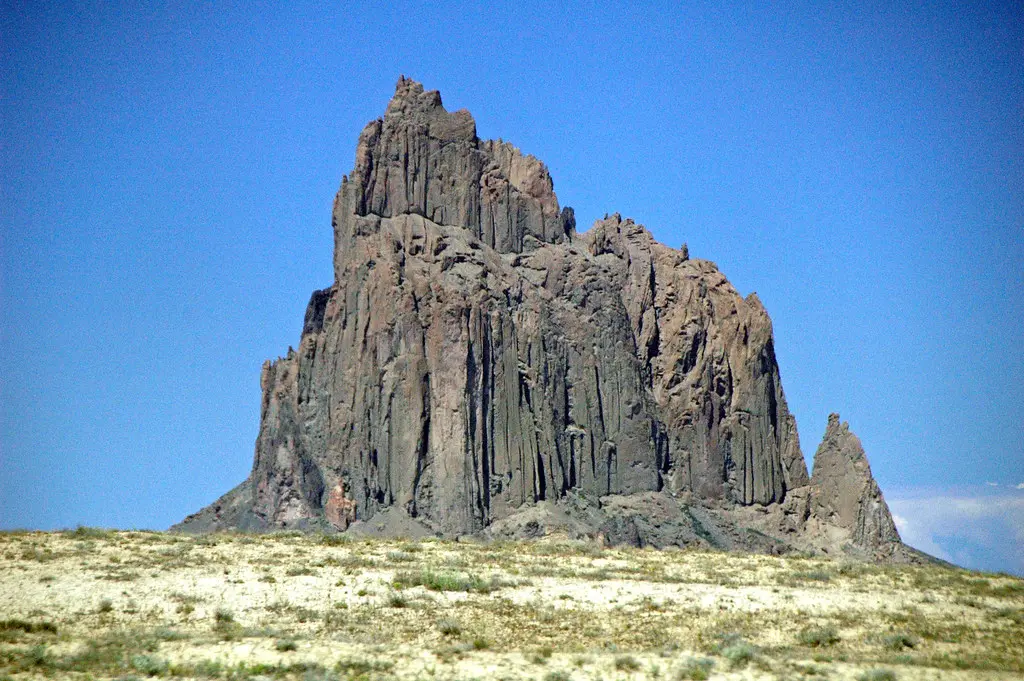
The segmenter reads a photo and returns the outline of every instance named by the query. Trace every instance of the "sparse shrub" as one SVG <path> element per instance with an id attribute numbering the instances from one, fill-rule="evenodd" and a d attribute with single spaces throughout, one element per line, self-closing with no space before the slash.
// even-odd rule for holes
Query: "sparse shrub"
<path id="1" fill-rule="evenodd" d="M 108 598 L 104 598 L 100 600 L 97 608 L 99 613 L 108 613 L 112 612 L 113 608 L 113 602 Z"/>
<path id="2" fill-rule="evenodd" d="M 57 554 L 47 548 L 41 550 L 34 546 L 22 550 L 21 559 L 27 561 L 45 562 L 54 560 L 57 558 Z"/>
<path id="3" fill-rule="evenodd" d="M 837 569 L 837 573 L 842 576 L 849 577 L 860 577 L 864 572 L 863 565 L 856 563 L 842 563 Z"/>
<path id="4" fill-rule="evenodd" d="M 112 538 L 116 535 L 113 530 L 78 525 L 73 531 L 66 532 L 66 535 L 77 539 L 108 539 Z"/>
<path id="5" fill-rule="evenodd" d="M 753 660 L 757 654 L 757 648 L 736 633 L 720 635 L 718 644 L 713 648 L 713 652 L 719 654 L 727 659 L 733 668 L 739 668 L 744 666 Z"/>
<path id="6" fill-rule="evenodd" d="M 388 604 L 394 608 L 406 608 L 409 604 L 408 599 L 400 593 L 393 593 L 389 595 Z"/>
<path id="7" fill-rule="evenodd" d="M 896 681 L 897 677 L 893 671 L 886 669 L 872 669 L 862 673 L 857 677 L 858 681 Z"/>
<path id="8" fill-rule="evenodd" d="M 131 665 L 133 669 L 148 676 L 158 676 L 165 673 L 170 668 L 167 661 L 152 655 L 140 654 L 132 656 L 131 661 Z"/>
<path id="9" fill-rule="evenodd" d="M 296 651 L 298 646 L 294 640 L 290 639 L 280 639 L 276 641 L 275 646 L 276 650 L 283 652 L 287 652 Z"/>
<path id="10" fill-rule="evenodd" d="M 563 670 L 554 670 L 547 673 L 544 678 L 544 681 L 571 681 L 571 675 L 567 672 Z"/>
<path id="11" fill-rule="evenodd" d="M 801 644 L 811 647 L 824 647 L 834 644 L 840 640 L 835 628 L 830 626 L 823 627 L 812 627 L 802 630 L 798 637 Z"/>
<path id="12" fill-rule="evenodd" d="M 219 660 L 201 660 L 189 666 L 188 672 L 200 678 L 219 678 L 223 676 L 225 671 L 224 663 Z"/>
<path id="13" fill-rule="evenodd" d="M 26 633 L 43 633 L 56 635 L 58 632 L 57 626 L 51 622 L 43 622 L 35 623 L 17 619 L 9 619 L 0 621 L 0 631 L 22 631 Z"/>
<path id="14" fill-rule="evenodd" d="M 338 546 L 350 543 L 351 540 L 348 536 L 339 534 L 331 534 L 327 535 L 322 535 L 319 539 L 319 543 L 326 546 Z"/>
<path id="15" fill-rule="evenodd" d="M 394 551 L 390 551 L 387 555 L 388 560 L 392 562 L 410 562 L 416 559 L 412 553 L 406 551 L 396 550 Z"/>
<path id="16" fill-rule="evenodd" d="M 620 655 L 615 658 L 614 664 L 616 669 L 622 671 L 637 671 L 640 667 L 640 662 L 634 657 L 630 655 Z"/>
<path id="17" fill-rule="evenodd" d="M 231 611 L 221 607 L 216 610 L 214 617 L 215 621 L 213 629 L 222 640 L 235 640 L 242 635 L 243 629 L 234 619 L 234 615 Z"/>
<path id="18" fill-rule="evenodd" d="M 714 661 L 708 658 L 691 658 L 683 659 L 677 671 L 676 678 L 680 681 L 706 681 L 710 676 L 710 672 L 714 665 Z"/>
<path id="19" fill-rule="evenodd" d="M 258 581 L 264 583 L 275 583 L 277 582 L 276 578 L 272 575 L 264 575 L 260 577 Z"/>
<path id="20" fill-rule="evenodd" d="M 38 667 L 48 666 L 50 664 L 51 660 L 49 653 L 45 645 L 39 644 L 30 648 L 27 654 L 27 659 L 30 665 Z"/>
<path id="21" fill-rule="evenodd" d="M 314 575 L 317 573 L 311 567 L 305 566 L 298 566 L 287 569 L 286 574 L 288 576 L 307 576 Z"/>
<path id="22" fill-rule="evenodd" d="M 906 648 L 915 648 L 919 643 L 919 639 L 912 635 L 906 633 L 898 632 L 899 633 L 888 634 L 882 637 L 881 641 L 884 647 L 898 652 Z"/>
<path id="23" fill-rule="evenodd" d="M 1007 607 L 1003 607 L 995 611 L 995 616 L 1008 619 L 1012 622 L 1018 625 L 1024 625 L 1024 609 Z"/>
<path id="24" fill-rule="evenodd" d="M 377 678 L 378 675 L 373 673 L 388 672 L 393 668 L 394 663 L 388 660 L 345 659 L 347 660 L 339 660 L 335 665 L 334 670 L 342 675 L 346 678 L 356 679 Z M 332 679 L 335 677 L 328 677 L 327 678 Z"/>
<path id="25" fill-rule="evenodd" d="M 490 642 L 486 638 L 480 637 L 475 637 L 472 642 L 472 646 L 474 650 L 485 650 L 490 648 Z"/>
<path id="26" fill-rule="evenodd" d="M 532 655 L 531 660 L 537 664 L 546 664 L 552 655 L 554 650 L 549 646 L 544 646 L 538 650 Z"/>
<path id="27" fill-rule="evenodd" d="M 1024 581 L 1017 580 L 1000 586 L 991 588 L 991 595 L 999 598 L 1020 596 L 1024 594 Z"/>
<path id="28" fill-rule="evenodd" d="M 455 620 L 447 618 L 438 621 L 437 625 L 440 632 L 441 633 L 446 636 L 459 636 L 462 632 L 462 628 L 460 623 Z"/>
<path id="29" fill-rule="evenodd" d="M 794 576 L 798 579 L 808 581 L 830 582 L 831 576 L 827 571 L 821 570 L 812 570 L 810 571 L 803 571 L 795 573 Z"/>
<path id="30" fill-rule="evenodd" d="M 167 627 L 159 627 L 154 630 L 153 634 L 156 639 L 163 641 L 178 641 L 187 639 L 188 635 Z"/>
<path id="31" fill-rule="evenodd" d="M 445 571 L 441 572 L 426 569 L 418 572 L 410 571 L 404 571 L 397 573 L 393 580 L 393 585 L 397 588 L 423 586 L 429 590 L 442 592 L 449 591 L 460 591 L 484 593 L 489 593 L 509 584 L 496 576 L 486 580 L 478 576 Z"/>

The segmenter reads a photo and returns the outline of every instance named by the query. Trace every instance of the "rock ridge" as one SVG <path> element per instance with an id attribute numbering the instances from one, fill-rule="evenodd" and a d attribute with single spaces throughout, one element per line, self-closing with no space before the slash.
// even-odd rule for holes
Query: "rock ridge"
<path id="1" fill-rule="evenodd" d="M 333 207 L 334 283 L 310 297 L 298 348 L 263 366 L 261 419 L 252 473 L 242 485 L 176 527 L 180 531 L 305 529 L 526 537 L 551 532 L 658 546 L 692 544 L 777 551 L 811 547 L 831 531 L 862 552 L 876 552 L 900 541 L 856 437 L 831 420 L 810 478 L 781 384 L 770 317 L 755 293 L 742 297 L 713 263 L 658 243 L 643 226 L 614 213 L 577 235 L 572 208 L 561 208 L 545 164 L 505 142 L 480 140 L 470 112 L 445 110 L 440 94 L 402 76 L 383 117 L 369 123 L 359 136 L 354 170 L 342 182 Z"/>

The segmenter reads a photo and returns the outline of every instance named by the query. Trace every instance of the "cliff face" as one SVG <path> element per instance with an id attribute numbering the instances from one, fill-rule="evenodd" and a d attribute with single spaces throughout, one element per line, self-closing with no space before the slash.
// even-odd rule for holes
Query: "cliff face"
<path id="1" fill-rule="evenodd" d="M 657 243 L 643 227 L 616 215 L 599 221 L 586 234 L 576 235 L 572 210 L 560 208 L 546 166 L 506 143 L 478 140 L 470 113 L 445 111 L 438 93 L 402 78 L 383 118 L 369 123 L 359 137 L 355 170 L 344 179 L 333 208 L 335 282 L 311 297 L 298 350 L 263 366 L 261 423 L 252 475 L 243 485 L 178 526 L 185 530 L 361 526 L 385 510 L 446 536 L 472 533 L 537 508 L 582 503 L 607 521 L 612 497 L 655 494 L 661 500 L 718 508 L 759 507 L 781 514 L 791 490 L 807 490 L 808 479 L 793 417 L 788 412 L 775 357 L 771 321 L 755 294 L 742 298 L 713 264 Z"/>

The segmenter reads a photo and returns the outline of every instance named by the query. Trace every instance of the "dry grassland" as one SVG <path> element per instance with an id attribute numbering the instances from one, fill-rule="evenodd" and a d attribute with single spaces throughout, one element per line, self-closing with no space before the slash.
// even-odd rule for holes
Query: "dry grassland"
<path id="1" fill-rule="evenodd" d="M 189 536 L 81 529 L 67 533 L 0 533 L 0 679 L 125 679 L 155 677 L 198 679 L 544 679 L 837 679 L 879 681 L 890 679 L 1024 679 L 1024 580 L 938 567 L 883 567 L 818 559 L 669 550 L 606 549 L 588 544 L 557 542 L 471 544 L 436 541 L 353 540 L 290 534 Z"/>

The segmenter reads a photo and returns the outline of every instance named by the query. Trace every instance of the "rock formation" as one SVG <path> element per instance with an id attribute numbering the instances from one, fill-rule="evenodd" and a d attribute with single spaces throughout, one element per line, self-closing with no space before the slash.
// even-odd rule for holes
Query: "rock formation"
<path id="1" fill-rule="evenodd" d="M 860 440 L 850 431 L 847 422 L 840 423 L 839 415 L 834 413 L 829 416 L 826 432 L 815 454 L 811 482 L 811 514 L 821 522 L 847 531 L 849 543 L 866 549 L 887 552 L 900 543 L 900 538 L 880 489 L 871 474 L 870 468 Z"/>
<path id="2" fill-rule="evenodd" d="M 572 209 L 560 207 L 546 166 L 507 143 L 480 140 L 468 111 L 446 112 L 438 93 L 402 77 L 383 117 L 366 125 L 359 138 L 354 171 L 343 180 L 333 208 L 335 283 L 310 298 L 298 350 L 263 366 L 261 422 L 252 474 L 242 485 L 176 527 L 181 530 L 316 528 L 335 531 L 415 527 L 442 535 L 526 536 L 553 531 L 634 543 L 719 545 L 779 550 L 795 545 L 809 520 L 851 529 L 852 543 L 872 547 L 897 535 L 852 434 L 828 430 L 813 484 L 808 478 L 794 420 L 787 408 L 775 356 L 771 321 L 755 293 L 743 299 L 712 263 L 657 243 L 642 226 L 613 214 L 578 236 Z M 746 508 L 772 519 L 745 531 Z"/>

